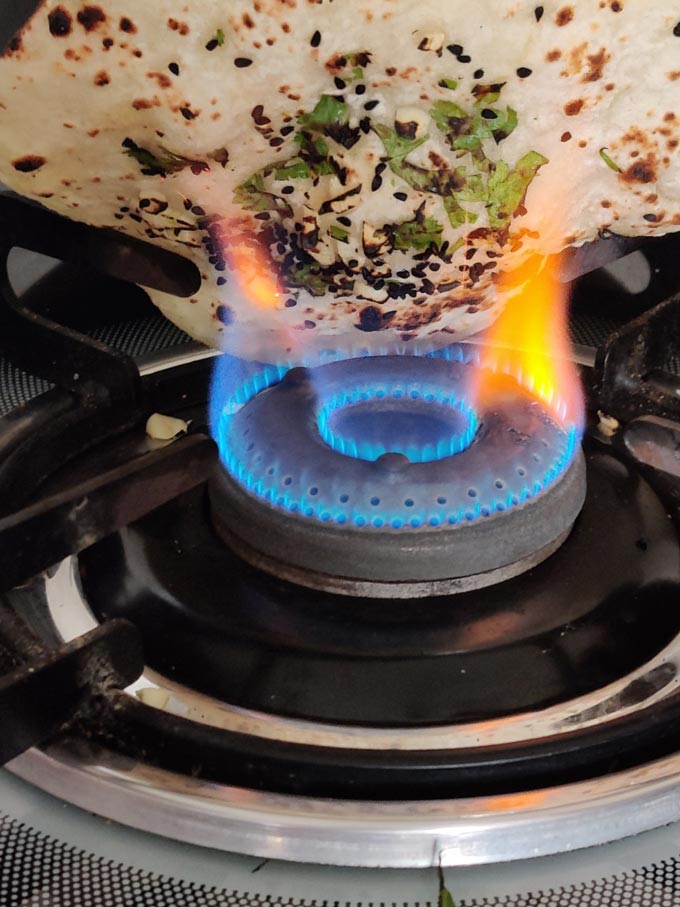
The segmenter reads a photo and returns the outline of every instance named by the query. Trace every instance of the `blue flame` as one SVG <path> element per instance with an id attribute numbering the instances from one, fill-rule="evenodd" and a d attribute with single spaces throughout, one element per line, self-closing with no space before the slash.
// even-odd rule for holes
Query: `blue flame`
<path id="1" fill-rule="evenodd" d="M 454 397 L 438 387 L 378 387 L 366 385 L 358 385 L 334 395 L 320 406 L 317 413 L 317 427 L 322 438 L 328 446 L 344 455 L 372 462 L 388 452 L 402 454 L 412 463 L 429 462 L 457 454 L 468 447 L 475 436 L 478 426 L 477 414 L 467 403 Z M 436 441 L 425 443 L 419 438 L 409 437 L 408 431 L 403 438 L 397 426 L 399 417 L 395 412 L 385 414 L 392 419 L 392 430 L 388 439 L 375 439 L 348 436 L 339 430 L 335 417 L 338 413 L 361 412 L 363 404 L 388 403 L 392 401 L 405 401 L 406 407 L 419 405 L 420 415 L 427 417 L 427 410 L 435 408 L 445 413 L 441 420 L 442 434 Z M 457 423 L 446 417 L 446 409 L 458 416 Z M 366 414 L 375 421 L 380 416 L 374 411 Z"/>
<path id="2" fill-rule="evenodd" d="M 394 530 L 457 525 L 520 506 L 555 482 L 572 461 L 581 437 L 577 427 L 572 425 L 559 432 L 559 448 L 513 469 L 513 475 L 495 480 L 493 476 L 483 477 L 460 496 L 448 495 L 445 488 L 434 498 L 426 499 L 416 491 L 395 503 L 377 481 L 373 493 L 360 498 L 350 484 L 343 486 L 343 459 L 373 461 L 388 451 L 403 453 L 414 464 L 457 455 L 472 443 L 478 428 L 477 415 L 468 404 L 437 386 L 370 386 L 360 383 L 323 401 L 315 410 L 319 435 L 336 454 L 334 476 L 309 477 L 302 462 L 295 469 L 282 465 L 283 457 L 258 462 L 258 452 L 249 448 L 236 430 L 236 418 L 253 398 L 281 381 L 294 363 L 268 364 L 247 362 L 225 355 L 217 359 L 211 395 L 210 422 L 226 469 L 247 491 L 272 506 L 325 523 Z M 460 421 L 460 431 L 434 445 L 420 445 L 398 450 L 394 444 L 362 444 L 361 440 L 339 435 L 334 426 L 334 415 L 349 407 L 379 400 L 398 401 L 403 394 L 420 404 L 450 408 Z M 456 345 L 432 353 L 427 357 L 475 365 L 480 360 L 475 347 Z M 329 363 L 341 359 L 330 351 L 321 360 Z"/>

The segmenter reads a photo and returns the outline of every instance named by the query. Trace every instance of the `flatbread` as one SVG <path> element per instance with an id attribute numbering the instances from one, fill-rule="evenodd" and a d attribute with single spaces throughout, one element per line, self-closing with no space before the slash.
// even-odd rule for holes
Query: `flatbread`
<path id="1" fill-rule="evenodd" d="M 146 239 L 194 258 L 204 275 L 201 290 L 189 301 L 154 292 L 152 298 L 167 316 L 199 340 L 241 355 L 273 359 L 327 349 L 388 349 L 395 343 L 434 345 L 451 342 L 484 328 L 499 311 L 498 277 L 533 252 L 553 253 L 611 231 L 626 235 L 662 234 L 680 228 L 680 181 L 677 164 L 680 106 L 680 10 L 674 0 L 587 0 L 531 3 L 520 0 L 239 0 L 106 0 L 97 4 L 45 1 L 0 59 L 0 181 L 64 215 Z M 278 297 L 269 292 L 268 272 L 277 274 Z M 238 280 L 231 271 L 235 261 L 246 273 Z"/>

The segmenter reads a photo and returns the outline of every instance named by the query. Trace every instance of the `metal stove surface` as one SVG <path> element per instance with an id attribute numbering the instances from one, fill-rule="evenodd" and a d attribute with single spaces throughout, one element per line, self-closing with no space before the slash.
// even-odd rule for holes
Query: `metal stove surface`
<path id="1" fill-rule="evenodd" d="M 424 907 L 438 902 L 437 870 L 364 870 L 332 868 L 238 856 L 173 842 L 100 819 L 36 790 L 5 772 L 0 772 L 0 903 L 5 907 L 240 907 L 271 904 L 292 907 Z M 680 903 L 680 825 L 675 825 L 617 843 L 560 856 L 479 868 L 446 870 L 445 882 L 458 907 L 677 907 Z"/>
<path id="2" fill-rule="evenodd" d="M 274 903 L 296 905 L 358 904 L 425 904 L 438 902 L 438 880 L 435 870 L 347 870 L 237 856 L 177 843 L 99 819 L 41 792 L 3 771 L 0 775 L 0 904 L 4 907 L 71 905 L 118 907 L 197 907 L 205 905 Z M 446 883 L 459 907 L 494 905 L 509 907 L 630 907 L 680 905 L 680 826 L 674 825 L 614 844 L 581 850 L 570 854 L 475 869 L 446 870 Z M 26 385 L 20 389 L 16 374 L 0 363 L 5 410 L 41 389 L 26 376 Z M 137 330 L 122 325 L 112 330 L 121 337 L 140 337 Z M 601 329 L 597 319 L 591 319 L 583 334 Z M 168 345 L 181 344 L 185 338 L 173 335 Z M 680 796 L 674 795 L 673 809 L 680 809 Z M 155 338 L 142 353 L 154 352 Z"/>

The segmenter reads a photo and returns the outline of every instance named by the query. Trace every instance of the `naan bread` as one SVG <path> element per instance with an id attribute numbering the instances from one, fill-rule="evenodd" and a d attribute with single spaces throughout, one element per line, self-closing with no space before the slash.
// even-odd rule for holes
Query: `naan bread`
<path id="1" fill-rule="evenodd" d="M 498 312 L 498 277 L 533 252 L 547 254 L 594 239 L 605 230 L 627 235 L 659 234 L 680 228 L 680 181 L 677 164 L 680 114 L 680 6 L 673 0 L 549 0 L 540 5 L 522 0 L 154 0 L 104 0 L 98 4 L 46 1 L 0 59 L 0 181 L 71 218 L 124 231 L 194 258 L 204 275 L 201 291 L 188 301 L 153 292 L 153 299 L 168 317 L 201 341 L 246 356 L 273 358 L 327 348 L 387 349 L 393 341 L 437 346 L 483 329 Z M 260 283 L 253 296 L 254 263 L 278 273 L 281 295 L 274 299 Z M 239 280 L 230 271 L 236 261 L 247 274 Z"/>

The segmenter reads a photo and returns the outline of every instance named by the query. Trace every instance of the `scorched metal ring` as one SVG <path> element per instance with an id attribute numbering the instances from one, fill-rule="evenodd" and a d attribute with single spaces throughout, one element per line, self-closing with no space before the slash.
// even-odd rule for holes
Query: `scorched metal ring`
<path id="1" fill-rule="evenodd" d="M 472 368 L 461 362 L 391 356 L 334 362 L 312 369 L 293 369 L 273 386 L 253 396 L 235 412 L 226 410 L 218 432 L 224 466 L 210 487 L 213 522 L 225 541 L 250 563 L 276 575 L 314 588 L 354 595 L 414 597 L 477 588 L 514 576 L 547 558 L 567 535 L 585 499 L 585 469 L 581 453 L 574 454 L 576 430 L 564 431 L 518 383 L 480 414 L 467 405 Z M 401 453 L 384 453 L 375 445 L 377 459 L 362 458 L 360 445 L 348 455 L 329 443 L 328 414 L 361 408 L 366 421 L 393 420 L 396 405 L 405 407 L 413 418 L 424 419 L 429 427 L 445 418 L 453 446 L 437 459 L 441 440 L 421 459 Z M 411 436 L 402 450 L 414 448 Z"/>

